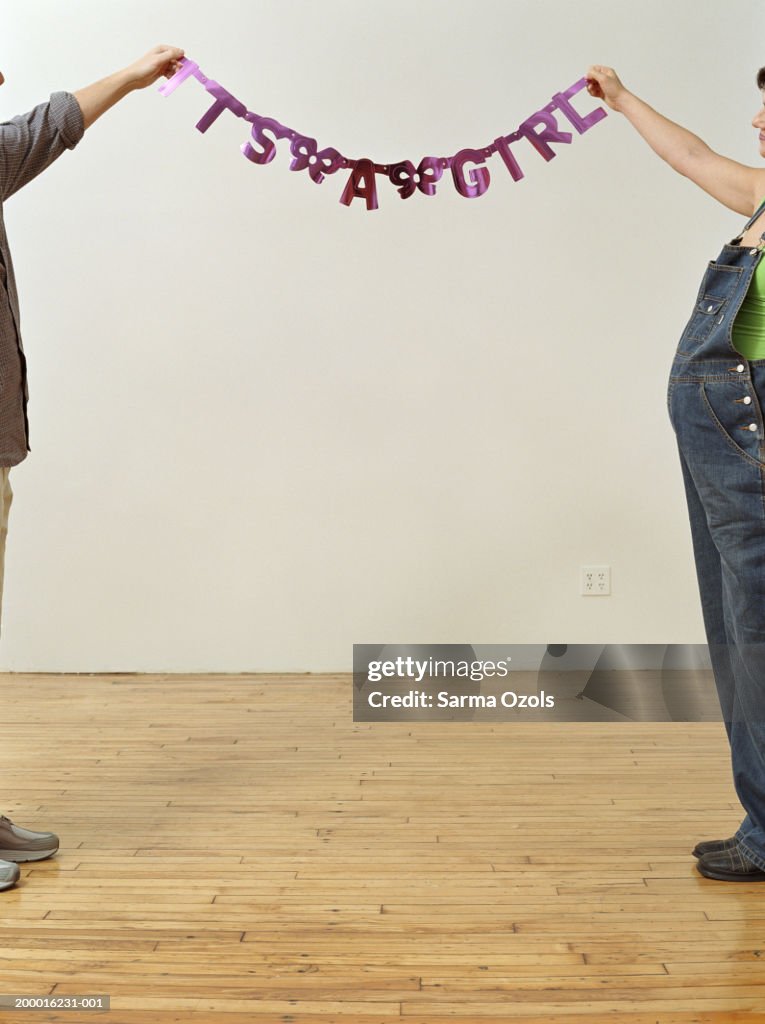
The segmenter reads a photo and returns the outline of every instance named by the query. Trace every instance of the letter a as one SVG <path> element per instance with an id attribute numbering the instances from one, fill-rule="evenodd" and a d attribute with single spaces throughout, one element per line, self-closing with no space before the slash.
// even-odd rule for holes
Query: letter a
<path id="1" fill-rule="evenodd" d="M 343 205 L 350 206 L 354 198 L 363 198 L 366 202 L 367 210 L 376 210 L 378 206 L 374 163 L 368 159 L 361 159 L 356 162 L 340 200 Z"/>

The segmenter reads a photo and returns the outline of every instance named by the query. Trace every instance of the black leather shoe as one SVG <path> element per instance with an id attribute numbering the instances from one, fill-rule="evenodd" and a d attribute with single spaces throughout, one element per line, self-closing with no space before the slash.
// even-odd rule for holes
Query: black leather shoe
<path id="1" fill-rule="evenodd" d="M 702 855 L 697 862 L 696 866 L 698 871 L 706 877 L 718 880 L 746 882 L 754 882 L 765 881 L 765 872 L 756 866 L 747 856 L 738 844 L 730 849 Z"/>
<path id="2" fill-rule="evenodd" d="M 737 844 L 737 840 L 734 836 L 727 839 L 708 841 L 698 843 L 694 848 L 692 852 L 693 856 L 700 857 L 708 853 L 717 853 L 731 848 Z"/>

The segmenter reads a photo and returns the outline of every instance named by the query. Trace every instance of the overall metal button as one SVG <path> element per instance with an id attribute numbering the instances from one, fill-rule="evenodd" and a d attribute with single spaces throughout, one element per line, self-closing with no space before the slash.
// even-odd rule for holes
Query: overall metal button
<path id="1" fill-rule="evenodd" d="M 736 366 L 736 372 L 740 372 L 739 373 L 743 372 L 745 368 L 743 364 L 740 364 Z"/>
<path id="2" fill-rule="evenodd" d="M 755 431 L 758 429 L 756 423 L 753 423 L 749 425 L 748 429 L 751 431 Z"/>
<path id="3" fill-rule="evenodd" d="M 752 400 L 750 396 L 746 396 L 743 400 L 743 403 L 748 405 L 749 404 L 750 404 Z"/>
<path id="4" fill-rule="evenodd" d="M 756 255 L 758 251 L 758 249 L 757 248 L 753 248 L 751 249 L 750 250 L 750 255 Z"/>
<path id="5" fill-rule="evenodd" d="M 713 305 L 709 305 L 707 308 L 707 312 L 712 312 L 714 308 L 714 306 Z"/>

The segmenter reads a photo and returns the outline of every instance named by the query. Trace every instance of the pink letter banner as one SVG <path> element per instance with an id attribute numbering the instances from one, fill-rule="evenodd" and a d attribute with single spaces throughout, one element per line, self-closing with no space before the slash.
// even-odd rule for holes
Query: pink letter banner
<path id="1" fill-rule="evenodd" d="M 188 78 L 193 77 L 203 86 L 214 102 L 195 127 L 203 134 L 226 110 L 250 124 L 250 139 L 240 147 L 243 155 L 254 164 L 266 164 L 274 160 L 278 141 L 287 140 L 292 158 L 290 165 L 292 171 L 306 171 L 316 184 L 342 169 L 351 171 L 339 202 L 349 207 L 355 198 L 364 200 L 367 210 L 378 209 L 377 175 L 387 177 L 404 200 L 418 192 L 426 196 L 433 196 L 447 171 L 451 172 L 452 181 L 459 194 L 466 198 L 477 198 L 485 194 L 492 180 L 487 160 L 497 153 L 515 182 L 525 177 L 517 153 L 510 147 L 525 141 L 548 163 L 557 155 L 551 143 L 571 144 L 572 132 L 560 130 L 558 122 L 560 116 L 581 135 L 608 115 L 602 106 L 584 115 L 573 108 L 572 99 L 587 86 L 586 78 L 582 78 L 564 91 L 556 93 L 547 105 L 530 116 L 513 133 L 498 136 L 490 145 L 478 148 L 463 148 L 451 157 L 424 156 L 418 163 L 408 160 L 387 164 L 377 163 L 368 158 L 349 159 L 332 147 L 319 148 L 317 140 L 283 125 L 275 119 L 254 113 L 216 82 L 204 75 L 193 61 L 182 57 L 180 70 L 158 90 L 167 97 Z"/>

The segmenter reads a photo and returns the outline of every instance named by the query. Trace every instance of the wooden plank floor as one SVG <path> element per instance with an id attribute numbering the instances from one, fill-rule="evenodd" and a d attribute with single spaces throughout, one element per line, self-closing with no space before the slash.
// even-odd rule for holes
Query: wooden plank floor
<path id="1" fill-rule="evenodd" d="M 399 1018 L 409 1024 L 503 1021 L 532 1024 L 729 1024 L 765 1020 L 765 886 L 713 882 L 698 875 L 689 851 L 698 839 L 731 835 L 739 821 L 723 724 L 539 723 L 352 724 L 350 677 L 113 676 L 95 677 L 0 675 L 0 810 L 26 826 L 55 829 L 62 837 L 62 852 L 54 860 L 24 866 L 19 888 L 0 895 L 0 992 L 19 994 L 111 994 L 109 1024 L 387 1024 Z M 3 1023 L 96 1021 L 95 1013 L 3 1013 Z"/>

